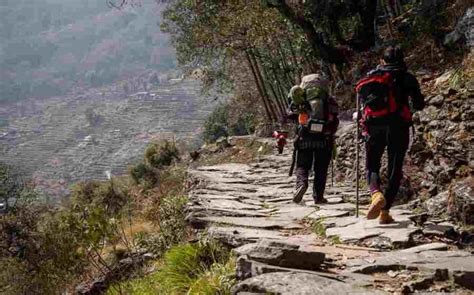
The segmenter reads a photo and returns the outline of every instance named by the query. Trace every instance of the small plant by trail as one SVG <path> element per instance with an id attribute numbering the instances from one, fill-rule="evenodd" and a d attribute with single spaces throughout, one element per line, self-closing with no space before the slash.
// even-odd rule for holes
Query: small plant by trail
<path id="1" fill-rule="evenodd" d="M 179 152 L 177 148 L 175 143 L 167 140 L 158 143 L 154 143 L 148 146 L 146 150 L 144 155 L 145 163 L 155 168 L 159 168 L 171 165 L 175 161 L 179 160 Z"/>
<path id="2" fill-rule="evenodd" d="M 312 231 L 319 237 L 324 238 L 326 238 L 326 228 L 323 223 L 323 219 L 320 219 L 316 220 L 310 220 L 310 223 Z"/>
<path id="3" fill-rule="evenodd" d="M 134 166 L 129 168 L 129 173 L 135 184 L 142 185 L 146 190 L 158 184 L 160 171 L 164 167 L 168 166 L 180 160 L 179 152 L 175 143 L 165 140 L 164 141 L 150 144 L 145 151 L 144 159 Z"/>
<path id="4" fill-rule="evenodd" d="M 202 240 L 194 244 L 187 244 L 176 246 L 168 251 L 157 265 L 158 271 L 144 278 L 131 281 L 122 285 L 122 289 L 128 294 L 197 294 L 203 295 L 224 294 L 231 294 L 230 291 L 235 282 L 235 258 L 231 255 L 229 250 L 213 240 Z M 108 294 L 113 295 L 118 294 L 114 289 L 109 290 Z"/>

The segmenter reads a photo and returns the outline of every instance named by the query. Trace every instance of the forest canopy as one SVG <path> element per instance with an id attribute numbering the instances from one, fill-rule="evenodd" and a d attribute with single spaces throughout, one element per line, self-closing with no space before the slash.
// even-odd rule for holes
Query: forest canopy
<path id="1" fill-rule="evenodd" d="M 440 48 L 446 35 L 447 19 L 453 16 L 453 12 L 446 9 L 450 6 L 450 1 L 425 0 L 421 1 L 333 0 L 246 0 L 236 1 L 200 0 L 193 1 L 171 0 L 164 11 L 162 29 L 171 35 L 172 41 L 177 51 L 178 62 L 185 70 L 192 71 L 199 68 L 206 87 L 232 88 L 235 94 L 259 99 L 267 120 L 275 122 L 284 119 L 287 100 L 286 93 L 291 86 L 299 83 L 302 75 L 321 70 L 338 88 L 347 86 L 359 78 L 361 73 L 374 65 L 367 61 L 358 69 L 355 59 L 374 60 L 368 57 L 384 46 L 397 44 L 408 50 L 419 45 L 421 39 Z M 462 11 L 466 4 L 459 0 L 461 8 L 456 10 Z M 349 74 L 349 68 L 356 69 Z M 119 2 L 130 3 L 126 0 Z"/>

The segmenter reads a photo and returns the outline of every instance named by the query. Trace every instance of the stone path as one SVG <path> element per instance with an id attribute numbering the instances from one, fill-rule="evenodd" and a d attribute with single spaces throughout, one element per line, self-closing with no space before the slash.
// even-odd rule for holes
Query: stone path
<path id="1" fill-rule="evenodd" d="M 291 150 L 287 149 L 283 155 L 262 156 L 255 164 L 229 164 L 201 167 L 188 171 L 195 187 L 191 192 L 188 207 L 188 220 L 197 229 L 205 230 L 212 236 L 233 247 L 238 259 L 237 275 L 240 282 L 234 289 L 234 294 L 259 294 L 264 293 L 289 294 L 373 294 L 396 291 L 410 292 L 419 289 L 427 291 L 442 291 L 451 288 L 473 288 L 474 276 L 474 255 L 465 251 L 447 251 L 448 245 L 439 243 L 417 246 L 412 236 L 423 233 L 424 228 L 413 223 L 416 217 L 413 212 L 399 208 L 392 210 L 396 223 L 389 225 L 379 225 L 377 221 L 369 221 L 363 218 L 367 205 L 361 205 L 361 217 L 355 218 L 354 187 L 345 183 L 329 184 L 325 193 L 330 203 L 314 207 L 309 191 L 304 199 L 304 204 L 291 203 L 295 177 L 288 177 L 288 171 L 291 160 Z M 362 203 L 368 204 L 368 195 L 362 195 Z"/>

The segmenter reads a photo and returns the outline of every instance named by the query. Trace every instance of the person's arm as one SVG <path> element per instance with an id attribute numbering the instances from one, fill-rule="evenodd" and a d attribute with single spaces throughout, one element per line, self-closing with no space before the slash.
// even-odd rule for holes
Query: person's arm
<path id="1" fill-rule="evenodd" d="M 409 74 L 407 76 L 406 83 L 407 83 L 406 87 L 408 91 L 408 93 L 407 93 L 411 100 L 414 109 L 420 111 L 418 110 L 422 110 L 425 106 L 425 103 L 424 96 L 421 92 L 420 86 L 417 80 L 413 75 Z"/>
<path id="2" fill-rule="evenodd" d="M 294 102 L 290 102 L 290 103 L 286 111 L 286 118 L 292 121 L 295 121 L 295 123 L 298 119 L 298 112 L 297 107 L 292 103 Z"/>

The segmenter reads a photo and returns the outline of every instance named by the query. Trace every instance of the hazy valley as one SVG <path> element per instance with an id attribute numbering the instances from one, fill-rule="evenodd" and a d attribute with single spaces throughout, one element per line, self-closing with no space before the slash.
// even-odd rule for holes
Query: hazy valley
<path id="1" fill-rule="evenodd" d="M 53 196 L 62 196 L 66 194 L 68 185 L 79 180 L 106 179 L 107 171 L 116 176 L 125 173 L 128 165 L 139 157 L 148 143 L 161 138 L 187 139 L 190 143 L 196 138 L 202 124 L 215 105 L 214 99 L 202 97 L 199 93 L 199 83 L 194 81 L 175 80 L 161 85 L 148 92 L 141 91 L 127 96 L 119 86 L 113 86 L 101 89 L 90 89 L 74 94 L 39 100 L 31 100 L 7 104 L 0 107 L 1 117 L 7 120 L 8 124 L 0 128 L 0 160 L 19 167 L 30 175 L 37 186 Z"/>

